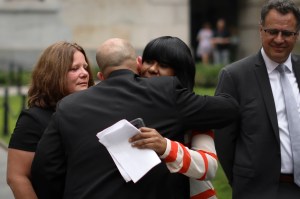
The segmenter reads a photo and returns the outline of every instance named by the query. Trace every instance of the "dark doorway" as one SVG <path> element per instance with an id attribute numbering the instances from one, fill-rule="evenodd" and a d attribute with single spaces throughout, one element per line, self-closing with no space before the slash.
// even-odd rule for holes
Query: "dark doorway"
<path id="1" fill-rule="evenodd" d="M 225 18 L 228 29 L 233 31 L 237 29 L 238 15 L 238 0 L 190 0 L 190 36 L 191 46 L 194 54 L 197 47 L 197 41 L 196 37 L 199 30 L 204 22 L 210 22 L 214 29 L 216 22 L 219 18 Z M 234 57 L 234 51 L 233 54 Z"/>

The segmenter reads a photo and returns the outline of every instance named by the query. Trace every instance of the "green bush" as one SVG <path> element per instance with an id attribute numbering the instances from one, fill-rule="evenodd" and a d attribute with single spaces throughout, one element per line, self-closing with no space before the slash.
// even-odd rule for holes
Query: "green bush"
<path id="1" fill-rule="evenodd" d="M 2 85 L 6 84 L 6 80 L 7 76 L 6 78 L 7 74 L 6 74 L 2 71 L 0 71 L 0 85 Z"/>
<path id="2" fill-rule="evenodd" d="M 195 86 L 202 87 L 215 87 L 217 84 L 218 80 L 218 76 L 220 71 L 223 67 L 224 66 L 214 65 L 204 65 L 200 63 L 198 63 L 197 62 L 196 67 Z"/>
<path id="3" fill-rule="evenodd" d="M 8 71 L 0 70 L 0 85 L 19 85 L 28 85 L 30 81 L 31 77 L 31 71 L 27 70 L 26 71 L 22 70 L 18 71 Z"/>
<path id="4" fill-rule="evenodd" d="M 196 67 L 195 86 L 208 88 L 213 87 L 217 85 L 219 71 L 221 70 L 222 66 L 208 65 L 204 65 L 200 63 L 196 63 Z M 0 70 L 0 85 L 6 85 L 4 84 L 13 85 L 18 85 L 20 81 L 21 85 L 27 85 L 30 83 L 31 75 L 32 71 L 28 70 L 16 71 L 6 71 Z M 98 67 L 92 66 L 92 71 L 94 80 L 96 81 L 97 79 L 97 72 L 99 71 Z"/>
<path id="5" fill-rule="evenodd" d="M 20 84 L 23 85 L 29 85 L 31 78 L 32 71 L 30 70 L 10 71 L 0 70 L 0 85 L 13 85 L 15 86 Z M 91 68 L 92 70 L 93 78 L 96 82 L 97 78 L 97 72 L 99 71 L 98 67 L 96 67 L 92 66 Z"/>
<path id="6" fill-rule="evenodd" d="M 97 74 L 99 71 L 99 70 L 98 66 L 91 66 L 93 77 L 94 81 L 97 81 L 98 80 L 97 75 Z"/>

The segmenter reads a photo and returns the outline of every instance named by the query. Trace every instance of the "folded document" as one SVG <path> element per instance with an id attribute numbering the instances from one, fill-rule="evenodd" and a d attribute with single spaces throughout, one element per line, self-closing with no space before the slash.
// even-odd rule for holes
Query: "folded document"
<path id="1" fill-rule="evenodd" d="M 161 162 L 161 161 L 157 154 L 153 150 L 149 149 L 139 149 L 132 147 L 128 140 L 128 139 L 136 134 L 141 132 L 129 122 L 124 119 L 96 134 L 99 139 L 99 142 L 103 144 L 107 149 L 112 157 L 118 169 L 126 182 L 131 180 L 135 183 L 141 178 L 152 168 Z"/>

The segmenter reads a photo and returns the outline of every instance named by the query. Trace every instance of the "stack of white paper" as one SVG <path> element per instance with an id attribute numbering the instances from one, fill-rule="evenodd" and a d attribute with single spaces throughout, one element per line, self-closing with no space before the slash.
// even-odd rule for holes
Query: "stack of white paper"
<path id="1" fill-rule="evenodd" d="M 108 150 L 121 174 L 125 180 L 127 182 L 131 180 L 135 183 L 142 177 L 152 168 L 161 162 L 158 156 L 153 150 L 147 149 L 139 149 L 132 147 L 128 140 L 131 137 L 136 134 L 141 132 L 129 122 L 124 119 L 96 134 L 99 139 L 99 142 L 103 144 Z"/>

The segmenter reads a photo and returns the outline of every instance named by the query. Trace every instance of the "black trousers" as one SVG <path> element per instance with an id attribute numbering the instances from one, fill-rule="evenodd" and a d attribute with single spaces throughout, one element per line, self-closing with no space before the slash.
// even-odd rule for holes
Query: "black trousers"
<path id="1" fill-rule="evenodd" d="M 300 199 L 300 187 L 298 186 L 294 183 L 290 183 L 280 182 L 278 192 L 278 198 L 276 199 Z"/>

